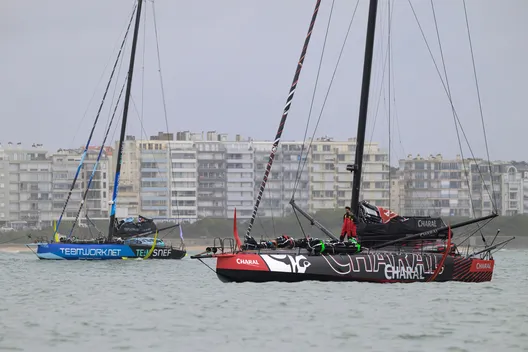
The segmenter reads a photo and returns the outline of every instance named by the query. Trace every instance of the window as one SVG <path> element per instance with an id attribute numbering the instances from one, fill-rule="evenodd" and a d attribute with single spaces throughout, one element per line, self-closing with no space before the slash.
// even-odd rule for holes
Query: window
<path id="1" fill-rule="evenodd" d="M 345 155 L 343 154 L 338 154 L 338 161 L 345 161 Z"/>
<path id="2" fill-rule="evenodd" d="M 330 151 L 331 149 L 330 145 L 323 145 L 323 151 Z"/>

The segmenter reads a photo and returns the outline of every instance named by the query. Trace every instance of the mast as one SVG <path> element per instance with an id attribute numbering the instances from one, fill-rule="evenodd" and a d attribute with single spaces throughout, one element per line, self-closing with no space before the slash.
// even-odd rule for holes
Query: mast
<path id="1" fill-rule="evenodd" d="M 86 144 L 82 153 L 81 158 L 69 191 L 60 216 L 56 224 L 54 231 L 54 236 L 58 233 L 61 222 L 67 206 L 70 199 L 82 167 L 89 148 L 90 143 L 100 116 L 101 111 L 111 84 L 114 74 L 122 54 L 122 51 L 126 41 L 133 18 L 133 13 L 126 29 L 125 35 L 122 42 L 117 56 L 112 69 L 107 85 L 97 112 L 95 120 L 90 133 Z M 72 235 L 73 227 L 69 234 Z"/>
<path id="2" fill-rule="evenodd" d="M 138 4 L 135 23 L 134 32 L 131 50 L 131 54 L 128 74 L 123 113 L 119 144 L 117 156 L 114 186 L 111 204 L 110 218 L 108 236 L 108 240 L 110 241 L 114 234 L 115 227 L 114 227 L 116 207 L 116 202 L 122 159 L 123 143 L 125 138 L 126 126 L 131 90 L 135 59 L 135 55 L 139 30 L 142 5 L 143 0 L 138 0 Z"/>
<path id="3" fill-rule="evenodd" d="M 272 165 L 283 131 L 291 105 L 303 64 L 313 29 L 318 13 L 321 1 L 322 0 L 317 0 L 309 27 L 298 63 L 291 87 L 287 99 L 280 122 L 275 139 L 274 140 L 268 162 L 258 194 L 251 218 L 246 233 L 246 238 L 250 237 L 250 233 L 257 214 L 258 208 L 261 201 Z"/>
<path id="4" fill-rule="evenodd" d="M 371 73 L 375 32 L 376 19 L 378 0 L 370 0 L 366 38 L 364 61 L 362 85 L 359 114 L 355 158 L 355 163 L 352 165 L 347 165 L 347 170 L 354 173 L 352 186 L 351 209 L 354 215 L 358 216 L 359 208 L 359 200 L 361 180 L 361 174 L 363 159 L 366 126 Z"/>

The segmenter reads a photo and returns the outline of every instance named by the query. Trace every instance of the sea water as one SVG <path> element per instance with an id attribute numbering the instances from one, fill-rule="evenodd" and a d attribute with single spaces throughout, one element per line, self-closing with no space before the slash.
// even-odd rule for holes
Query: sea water
<path id="1" fill-rule="evenodd" d="M 496 268 L 492 282 L 476 284 L 450 282 L 446 283 L 382 284 L 304 282 L 300 283 L 228 284 L 220 282 L 212 271 L 198 261 L 187 258 L 182 260 L 112 261 L 40 261 L 31 253 L 0 253 L 0 351 L 141 351 L 385 351 L 528 351 L 528 251 L 505 250 L 496 254 Z"/>

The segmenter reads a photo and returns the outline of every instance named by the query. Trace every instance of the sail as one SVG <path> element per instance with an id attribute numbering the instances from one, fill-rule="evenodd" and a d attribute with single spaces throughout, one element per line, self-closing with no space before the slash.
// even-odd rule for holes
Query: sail
<path id="1" fill-rule="evenodd" d="M 430 230 L 446 227 L 445 223 L 440 217 L 420 216 L 414 216 L 404 217 L 382 207 L 378 207 L 370 204 L 363 200 L 359 205 L 359 213 L 357 221 L 357 233 L 363 246 L 367 247 L 385 241 L 389 241 Z M 442 238 L 447 236 L 447 231 L 442 231 L 423 238 Z"/>

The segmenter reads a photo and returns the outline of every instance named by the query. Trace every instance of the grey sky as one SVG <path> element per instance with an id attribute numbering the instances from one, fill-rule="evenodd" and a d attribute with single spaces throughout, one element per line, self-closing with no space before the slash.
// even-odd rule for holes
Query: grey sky
<path id="1" fill-rule="evenodd" d="M 155 4 L 170 130 L 214 131 L 270 140 L 274 137 L 315 3 L 307 0 L 235 1 L 195 0 L 191 1 L 157 0 Z M 0 142 L 42 143 L 49 149 L 79 146 L 85 143 L 134 0 L 53 1 L 0 1 L 0 120 Z M 521 145 L 526 132 L 525 111 L 528 52 L 526 44 L 528 5 L 527 0 L 466 0 L 491 155 L 492 159 L 528 159 Z M 393 161 L 409 153 L 426 155 L 440 153 L 452 158 L 459 153 L 450 105 L 407 1 L 397 0 L 393 8 L 392 41 L 395 105 L 399 133 L 392 115 Z M 435 9 L 454 103 L 475 154 L 486 157 L 463 9 L 462 0 L 435 1 Z M 355 136 L 361 80 L 368 1 L 361 0 L 317 134 L 343 139 Z M 324 0 L 283 137 L 287 140 L 302 139 L 307 118 L 330 8 L 332 0 Z M 147 44 L 145 57 L 144 124 L 148 135 L 165 129 L 153 33 L 152 6 L 150 0 L 147 9 Z M 312 120 L 316 119 L 341 47 L 356 0 L 336 0 Z M 382 61 L 381 44 L 387 37 L 387 1 L 380 1 L 379 14 L 384 19 L 378 24 L 369 115 L 368 138 L 388 148 L 387 104 L 381 104 L 372 138 L 374 112 L 381 84 Z M 414 0 L 413 4 L 437 60 L 441 64 L 430 1 Z M 141 110 L 141 75 L 143 44 L 139 45 L 132 99 Z M 137 113 L 132 105 L 128 134 L 140 135 L 141 131 Z M 102 142 L 102 122 L 91 145 Z M 128 64 L 128 55 L 120 74 L 122 79 Z M 106 122 L 109 108 L 101 119 Z"/>

